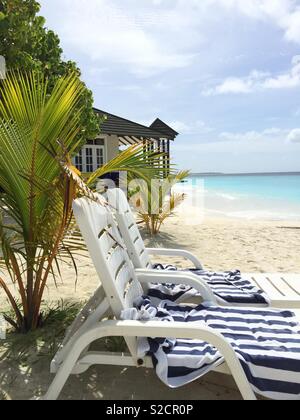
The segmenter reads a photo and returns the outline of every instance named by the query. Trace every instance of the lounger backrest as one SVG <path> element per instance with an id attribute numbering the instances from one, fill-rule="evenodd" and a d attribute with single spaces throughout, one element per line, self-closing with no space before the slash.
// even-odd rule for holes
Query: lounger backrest
<path id="1" fill-rule="evenodd" d="M 134 302 L 144 294 L 142 288 L 136 277 L 133 265 L 129 258 L 120 236 L 112 214 L 109 210 L 96 202 L 86 198 L 81 198 L 74 201 L 73 206 L 74 214 L 101 282 L 115 316 L 119 318 L 122 311 L 124 309 L 133 307 Z"/>
<path id="2" fill-rule="evenodd" d="M 152 266 L 150 257 L 146 249 L 135 219 L 134 215 L 124 192 L 120 189 L 109 189 L 106 194 L 109 204 L 115 209 L 114 213 L 123 239 L 125 243 L 129 256 L 133 263 L 134 267 L 139 269 L 150 268 Z"/>

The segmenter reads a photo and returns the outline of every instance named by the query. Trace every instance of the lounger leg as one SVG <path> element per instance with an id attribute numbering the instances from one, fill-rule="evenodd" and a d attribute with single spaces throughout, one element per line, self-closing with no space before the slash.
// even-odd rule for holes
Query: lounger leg
<path id="1" fill-rule="evenodd" d="M 87 331 L 80 336 L 73 344 L 73 346 L 60 367 L 46 394 L 43 398 L 43 400 L 56 400 L 61 392 L 65 384 L 72 372 L 75 366 L 84 350 L 92 344 L 96 340 L 104 337 L 109 336 L 109 328 L 105 325 L 108 323 L 103 323 L 103 325 L 91 328 L 91 330 Z"/>
<path id="2" fill-rule="evenodd" d="M 75 357 L 68 357 L 67 359 L 60 368 L 43 399 L 44 400 L 56 400 L 61 392 L 73 369 L 76 362 L 77 361 Z"/>
<path id="3" fill-rule="evenodd" d="M 256 396 L 252 389 L 252 388 L 249 383 L 244 372 L 241 372 L 241 368 L 237 370 L 233 365 L 231 369 L 231 373 L 242 396 L 244 400 L 249 401 L 253 401 L 257 400 Z"/>

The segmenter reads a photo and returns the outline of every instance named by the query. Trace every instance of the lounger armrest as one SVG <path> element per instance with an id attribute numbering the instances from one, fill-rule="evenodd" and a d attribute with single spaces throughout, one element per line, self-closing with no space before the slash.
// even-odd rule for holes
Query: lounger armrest
<path id="1" fill-rule="evenodd" d="M 192 287 L 198 291 L 201 295 L 204 301 L 214 304 L 218 305 L 216 297 L 210 287 L 198 276 L 192 273 L 186 272 L 179 272 L 142 269 L 138 269 L 134 271 L 136 272 L 137 277 L 141 284 L 149 284 L 153 283 L 158 284 L 164 284 L 169 283 L 177 285 L 183 285 L 187 286 Z"/>
<path id="2" fill-rule="evenodd" d="M 185 250 L 173 249 L 153 248 L 147 248 L 148 253 L 153 256 L 155 255 L 158 256 L 166 256 L 181 257 L 188 260 L 193 264 L 196 269 L 201 270 L 203 269 L 202 263 L 200 261 L 197 257 L 190 252 L 189 252 Z"/>

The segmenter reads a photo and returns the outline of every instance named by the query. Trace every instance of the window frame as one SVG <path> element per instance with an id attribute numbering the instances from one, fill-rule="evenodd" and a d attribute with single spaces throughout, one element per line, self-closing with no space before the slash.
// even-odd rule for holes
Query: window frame
<path id="1" fill-rule="evenodd" d="M 82 148 L 80 152 L 73 160 L 74 165 L 83 173 L 92 173 L 107 163 L 107 144 L 105 138 L 99 137 L 93 140 L 89 140 Z M 99 167 L 98 163 L 98 159 L 102 159 L 102 163 Z M 96 143 L 103 140 L 103 145 L 98 144 Z M 91 154 L 86 153 L 91 150 Z M 98 151 L 101 151 L 100 155 L 98 155 Z M 89 158 L 89 161 L 86 160 Z"/>

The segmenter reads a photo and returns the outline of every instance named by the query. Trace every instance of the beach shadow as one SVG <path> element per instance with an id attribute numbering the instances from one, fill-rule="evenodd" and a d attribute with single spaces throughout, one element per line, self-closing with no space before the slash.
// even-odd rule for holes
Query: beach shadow
<path id="1" fill-rule="evenodd" d="M 300 226 L 295 227 L 291 226 L 279 226 L 278 229 L 294 230 L 300 230 Z"/>
<path id="2" fill-rule="evenodd" d="M 129 400 L 237 400 L 242 399 L 233 380 L 222 375 L 209 374 L 203 379 L 176 390 L 166 387 L 158 378 L 154 370 L 109 366 L 97 366 L 90 368 L 85 374 L 70 376 L 59 398 L 63 400 L 103 400 L 108 401 Z M 5 362 L 0 363 L 1 372 L 0 377 L 1 382 L 0 399 L 19 400 L 28 400 L 34 397 L 43 397 L 55 376 L 49 373 L 49 363 L 43 361 L 25 369 L 19 366 Z"/>
<path id="3" fill-rule="evenodd" d="M 143 238 L 147 247 L 154 248 L 163 248 L 178 249 L 178 248 L 187 250 L 191 249 L 187 245 L 179 241 L 177 236 L 163 232 L 161 232 L 155 236 L 151 236 L 145 228 L 141 228 L 140 231 Z"/>

